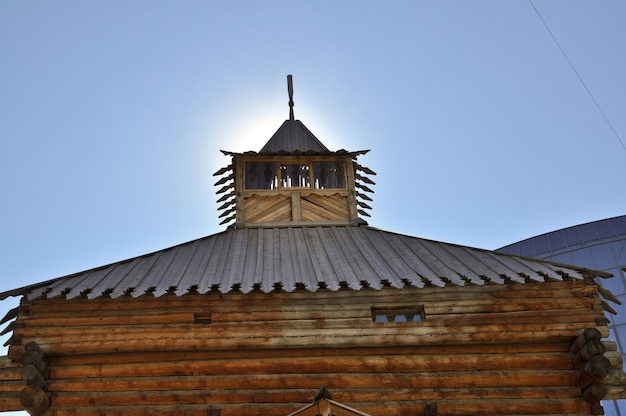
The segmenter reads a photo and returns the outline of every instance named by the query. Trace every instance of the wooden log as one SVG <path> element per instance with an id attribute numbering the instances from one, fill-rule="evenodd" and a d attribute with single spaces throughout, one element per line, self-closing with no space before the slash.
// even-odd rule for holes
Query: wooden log
<path id="1" fill-rule="evenodd" d="M 0 336 L 4 335 L 11 332 L 14 328 L 15 326 L 15 321 L 11 321 L 0 333 Z"/>
<path id="2" fill-rule="evenodd" d="M 622 354 L 618 351 L 608 351 L 604 353 L 604 356 L 610 361 L 612 368 L 617 369 L 622 369 L 623 367 L 623 358 Z"/>
<path id="3" fill-rule="evenodd" d="M 604 398 L 608 391 L 608 388 L 602 384 L 598 383 L 593 383 L 583 391 L 583 399 L 587 402 L 591 404 L 599 404 L 602 399 Z"/>
<path id="4" fill-rule="evenodd" d="M 39 372 L 43 373 L 46 369 L 48 365 L 47 359 L 45 357 L 40 351 L 35 351 L 31 350 L 25 352 L 21 357 L 20 361 L 23 366 L 30 365 L 34 366 Z"/>
<path id="5" fill-rule="evenodd" d="M 623 304 L 622 303 L 621 300 L 617 297 L 609 290 L 605 289 L 600 286 L 598 286 L 598 292 L 606 299 L 610 301 L 619 305 Z"/>
<path id="6" fill-rule="evenodd" d="M 590 406 L 590 414 L 596 416 L 594 415 L 598 415 L 600 416 L 605 414 L 603 406 L 599 404 L 595 404 Z"/>
<path id="7" fill-rule="evenodd" d="M 19 396 L 19 400 L 23 407 L 27 410 L 30 415 L 34 416 L 38 416 L 43 415 L 50 406 L 50 399 L 46 393 L 41 389 L 37 387 L 33 387 L 29 386 L 22 390 Z"/>
<path id="8" fill-rule="evenodd" d="M 212 314 L 213 318 L 211 325 L 194 325 L 195 315 L 189 314 L 190 323 L 155 324 L 116 326 L 110 328 L 86 327 L 79 331 L 60 331 L 40 339 L 42 345 L 66 341 L 74 342 L 78 339 L 85 343 L 92 341 L 113 341 L 139 338 L 146 339 L 189 339 L 192 334 L 204 339 L 215 338 L 233 338 L 225 341 L 231 341 L 241 338 L 281 338 L 314 336 L 351 337 L 356 341 L 361 337 L 382 335 L 387 336 L 442 336 L 449 343 L 462 336 L 484 341 L 491 341 L 512 340 L 519 342 L 526 340 L 547 339 L 553 333 L 559 331 L 564 335 L 558 338 L 573 337 L 581 324 L 577 322 L 561 322 L 530 324 L 487 323 L 480 325 L 467 325 L 451 326 L 431 320 L 417 323 L 373 323 L 370 316 L 357 319 L 318 319 L 275 322 L 270 325 L 266 322 L 249 320 L 241 322 L 220 323 L 217 314 Z M 26 330 L 19 335 L 26 335 L 30 332 Z"/>
<path id="9" fill-rule="evenodd" d="M 28 341 L 30 342 L 26 343 L 24 347 L 25 351 L 30 351 L 35 352 L 43 356 L 44 354 L 43 350 L 40 347 L 37 342 L 33 341 Z"/>
<path id="10" fill-rule="evenodd" d="M 0 325 L 1 325 L 17 317 L 19 313 L 20 309 L 20 306 L 17 306 L 8 311 L 0 321 Z"/>
<path id="11" fill-rule="evenodd" d="M 274 297 L 269 297 L 265 303 L 257 302 L 253 295 L 250 303 L 242 305 L 237 298 L 231 297 L 232 302 L 206 300 L 204 305 L 191 301 L 186 305 L 180 305 L 176 302 L 163 301 L 159 306 L 150 302 L 155 308 L 145 308 L 143 297 L 132 309 L 125 303 L 109 302 L 109 308 L 78 312 L 73 307 L 63 311 L 37 313 L 22 321 L 27 328 L 39 326 L 55 330 L 58 325 L 85 326 L 104 325 L 143 324 L 165 322 L 172 322 L 172 316 L 181 322 L 192 322 L 185 319 L 185 315 L 196 313 L 200 310 L 209 310 L 222 316 L 224 321 L 233 320 L 237 321 L 248 320 L 251 312 L 263 319 L 286 320 L 300 319 L 300 314 L 316 314 L 315 319 L 327 316 L 334 317 L 336 313 L 351 313 L 347 317 L 368 315 L 369 307 L 382 304 L 403 303 L 411 304 L 412 300 L 405 297 L 363 297 L 355 293 L 353 298 L 346 298 L 341 294 L 331 303 L 324 303 L 325 297 L 303 299 L 287 304 Z M 507 318 L 524 323 L 535 321 L 563 321 L 592 322 L 595 317 L 603 315 L 601 311 L 590 314 L 588 307 L 574 301 L 556 306 L 567 309 L 565 313 L 557 314 L 555 309 L 545 308 L 545 301 L 527 300 L 520 303 L 516 300 L 514 306 L 508 302 L 491 302 L 479 299 L 440 299 L 436 297 L 423 303 L 429 316 L 436 316 L 438 320 L 445 319 L 452 321 L 445 324 L 454 324 L 456 320 L 481 322 L 494 321 L 502 321 Z M 125 320 L 128 315 L 151 317 L 150 320 Z M 229 315 L 238 313 L 242 315 L 228 319 Z M 248 319 L 242 319 L 245 314 Z M 165 315 L 161 320 L 157 318 Z M 112 316 L 117 319 L 111 321 Z"/>
<path id="12" fill-rule="evenodd" d="M 280 403 L 310 401 L 310 390 L 296 389 L 260 390 L 238 390 L 213 390 L 208 394 L 193 390 L 181 391 L 166 390 L 146 392 L 133 390 L 129 391 L 106 391 L 55 394 L 55 407 L 76 406 L 86 403 L 98 406 L 125 405 L 163 405 L 180 403 L 191 404 L 199 404 L 203 403 L 215 405 L 222 403 L 230 403 L 244 405 L 251 403 Z M 474 390 L 470 389 L 444 389 L 430 390 L 400 389 L 337 390 L 333 393 L 335 401 L 346 403 L 367 402 L 374 403 L 378 401 L 388 402 L 399 401 L 436 401 L 441 402 L 451 400 L 483 401 L 512 400 L 525 401 L 540 400 L 548 397 L 553 400 L 568 400 L 580 394 L 574 386 L 567 388 L 554 388 L 545 390 L 540 388 L 524 389 L 519 388 Z"/>
<path id="13" fill-rule="evenodd" d="M 47 382 L 46 380 L 49 376 L 48 363 L 40 346 L 35 341 L 29 341 L 24 347 L 25 351 L 20 360 L 22 367 L 20 371 L 20 375 L 22 379 L 27 385 L 40 389 L 44 391 L 47 390 Z"/>
<path id="14" fill-rule="evenodd" d="M 106 333 L 108 338 L 124 340 L 124 333 L 131 337 L 149 338 L 153 336 L 160 337 L 160 333 L 169 333 L 171 337 L 183 337 L 192 332 L 207 331 L 206 336 L 216 335 L 229 326 L 231 333 L 254 335 L 265 328 L 271 327 L 272 331 L 263 331 L 264 336 L 281 336 L 280 331 L 289 331 L 297 327 L 303 330 L 320 329 L 340 335 L 345 328 L 345 335 L 357 331 L 364 333 L 372 332 L 405 334 L 410 333 L 430 333 L 443 331 L 447 333 L 464 332 L 464 328 L 476 328 L 476 333 L 494 330 L 509 330 L 513 337 L 524 336 L 524 328 L 539 330 L 563 328 L 568 327 L 575 330 L 586 323 L 587 314 L 575 314 L 550 318 L 546 316 L 546 323 L 536 324 L 537 316 L 523 316 L 514 314 L 510 319 L 504 314 L 488 314 L 495 316 L 483 317 L 478 314 L 471 314 L 465 318 L 461 317 L 456 321 L 449 316 L 441 316 L 434 319 L 427 315 L 427 320 L 418 324 L 405 323 L 373 324 L 369 308 L 334 310 L 315 309 L 315 307 L 298 309 L 290 308 L 284 311 L 227 312 L 211 312 L 212 319 L 210 327 L 198 325 L 195 317 L 206 313 L 172 314 L 169 319 L 174 319 L 178 316 L 179 321 L 161 322 L 168 318 L 157 316 L 151 319 L 145 318 L 144 322 L 134 321 L 125 325 L 128 320 L 123 317 L 109 317 L 98 319 L 86 319 L 76 322 L 76 318 L 69 318 L 75 325 L 63 328 L 46 326 L 38 327 L 30 325 L 15 331 L 25 338 L 38 337 L 42 343 L 49 343 L 62 338 L 80 338 L 82 342 L 99 339 L 102 332 Z M 516 321 L 516 325 L 504 324 L 508 320 Z"/>
<path id="15" fill-rule="evenodd" d="M 575 373 L 559 371 L 469 371 L 417 372 L 408 374 L 374 373 L 311 373 L 291 376 L 287 378 L 280 374 L 261 374 L 257 373 L 225 375 L 216 374 L 206 375 L 195 375 L 203 369 L 178 370 L 177 374 L 172 371 L 168 374 L 156 368 L 151 376 L 137 376 L 129 375 L 137 365 L 130 365 L 130 369 L 123 369 L 118 376 L 111 374 L 96 377 L 96 367 L 68 368 L 58 371 L 59 377 L 82 376 L 84 378 L 60 379 L 51 381 L 51 389 L 56 392 L 95 391 L 102 389 L 105 381 L 107 390 L 127 391 L 136 390 L 150 391 L 167 389 L 176 390 L 208 390 L 230 389 L 235 390 L 243 386 L 249 389 L 303 388 L 311 390 L 332 379 L 334 385 L 363 389 L 379 384 L 390 389 L 461 389 L 467 386 L 478 389 L 484 389 L 501 387 L 506 379 L 506 386 L 512 388 L 534 388 L 543 389 L 562 386 L 574 386 L 576 382 Z"/>
<path id="16" fill-rule="evenodd" d="M 281 358 L 302 357 L 309 359 L 320 359 L 324 357 L 346 356 L 346 350 L 340 347 L 323 349 L 311 348 L 289 349 L 221 350 L 193 351 L 187 348 L 182 355 L 177 351 L 147 351 L 113 354 L 108 353 L 89 355 L 67 355 L 51 357 L 51 366 L 104 365 L 135 363 L 186 361 L 196 361 L 246 359 L 253 357 L 260 360 Z M 475 354 L 496 354 L 513 355 L 525 353 L 537 355 L 550 354 L 563 354 L 562 357 L 570 357 L 562 362 L 569 362 L 567 368 L 569 373 L 576 375 L 576 371 L 571 369 L 571 357 L 568 351 L 570 341 L 561 343 L 534 344 L 522 343 L 504 344 L 448 345 L 430 346 L 426 345 L 402 347 L 396 346 L 389 346 L 373 348 L 363 348 L 355 347 L 350 349 L 350 357 L 395 355 L 406 356 Z M 19 368 L 17 371 L 19 379 Z"/>
<path id="17" fill-rule="evenodd" d="M 23 381 L 29 386 L 35 387 L 39 388 L 43 390 L 47 390 L 47 382 L 45 377 L 43 373 L 38 370 L 35 366 L 31 364 L 26 364 L 20 371 L 20 375 Z"/>
<path id="18" fill-rule="evenodd" d="M 617 315 L 617 311 L 613 308 L 605 301 L 601 301 L 601 305 L 603 309 L 604 310 L 614 315 Z"/>
<path id="19" fill-rule="evenodd" d="M 236 293 L 225 295 L 218 294 L 202 295 L 187 295 L 183 298 L 172 295 L 167 295 L 156 299 L 149 296 L 138 299 L 127 297 L 120 297 L 115 299 L 99 298 L 87 301 L 81 298 L 76 298 L 69 301 L 62 297 L 35 301 L 31 308 L 35 315 L 39 312 L 49 317 L 54 317 L 57 312 L 63 313 L 86 314 L 90 311 L 98 311 L 97 315 L 124 308 L 149 310 L 161 308 L 165 300 L 171 307 L 199 305 L 227 300 L 234 302 L 245 303 L 244 300 L 256 303 L 267 298 L 278 300 L 288 298 L 292 303 L 304 300 L 320 300 L 332 298 L 334 302 L 352 299 L 375 299 L 388 298 L 388 301 L 405 299 L 410 302 L 412 296 L 418 295 L 422 298 L 432 299 L 434 305 L 439 301 L 448 301 L 452 303 L 462 299 L 471 299 L 482 304 L 496 302 L 502 306 L 514 306 L 506 299 L 515 298 L 521 301 L 530 300 L 535 308 L 535 303 L 543 303 L 545 309 L 555 309 L 567 308 L 569 302 L 575 302 L 578 308 L 583 307 L 588 308 L 593 302 L 587 296 L 586 287 L 580 285 L 579 281 L 566 282 L 547 282 L 540 285 L 506 285 L 466 286 L 462 288 L 450 287 L 443 291 L 435 288 L 405 288 L 401 291 L 387 290 L 375 293 L 350 291 L 345 293 L 321 291 L 314 293 L 293 293 L 285 294 L 277 293 L 261 296 L 250 294 L 244 295 Z M 548 297 L 551 302 L 544 302 Z M 112 302 L 116 307 L 111 308 Z"/>
<path id="20" fill-rule="evenodd" d="M 611 369 L 611 365 L 608 359 L 603 356 L 594 356 L 585 364 L 581 370 L 577 380 L 578 386 L 583 390 L 590 386 L 591 384 L 599 382 L 608 375 Z"/>
<path id="21" fill-rule="evenodd" d="M 549 342 L 559 342 L 574 336 L 575 329 L 564 327 L 549 330 L 514 333 L 503 331 L 460 332 L 450 335 L 449 331 L 438 333 L 404 333 L 388 335 L 384 334 L 364 334 L 357 337 L 352 334 L 334 334 L 329 330 L 300 334 L 265 336 L 247 336 L 239 338 L 218 335 L 204 338 L 198 332 L 193 339 L 187 334 L 163 338 L 155 335 L 143 338 L 142 332 L 137 332 L 135 337 L 130 336 L 118 339 L 108 336 L 101 340 L 82 341 L 78 342 L 78 338 L 62 338 L 46 341 L 46 347 L 53 351 L 62 351 L 68 354 L 89 354 L 106 353 L 111 351 L 124 352 L 183 350 L 203 350 L 260 348 L 265 349 L 288 348 L 326 348 L 341 345 L 355 347 L 440 345 L 444 344 L 449 345 L 497 343 L 513 339 L 519 342 L 527 342 L 539 339 Z M 571 355 L 567 360 L 571 369 Z"/>
<path id="22" fill-rule="evenodd" d="M 616 368 L 612 368 L 608 375 L 603 380 L 603 384 L 607 385 L 618 386 L 626 386 L 626 374 L 621 368 L 617 369 Z"/>
<path id="23" fill-rule="evenodd" d="M 573 366 L 575 369 L 579 369 L 583 367 L 588 360 L 592 357 L 598 355 L 602 355 L 605 353 L 606 349 L 603 343 L 598 339 L 589 339 L 581 348 L 575 355 L 573 359 Z"/>
<path id="24" fill-rule="evenodd" d="M 192 311 L 185 313 L 157 314 L 140 315 L 136 316 L 124 315 L 115 315 L 91 317 L 85 316 L 76 316 L 64 318 L 46 316 L 25 320 L 24 323 L 28 326 L 55 327 L 61 325 L 65 327 L 80 326 L 119 325 L 141 325 L 188 322 L 189 323 L 194 323 L 194 315 Z"/>
<path id="25" fill-rule="evenodd" d="M 144 308 L 140 302 L 133 308 L 110 301 L 108 310 L 100 310 L 94 309 L 92 313 L 84 312 L 75 313 L 72 308 L 64 312 L 37 313 L 19 323 L 27 328 L 39 326 L 53 329 L 63 322 L 63 326 L 121 325 L 126 324 L 130 325 L 166 322 L 193 322 L 193 318 L 185 320 L 184 315 L 191 316 L 200 309 L 207 309 L 207 305 L 211 305 L 211 311 L 228 313 L 238 311 L 242 313 L 263 312 L 288 312 L 296 310 L 316 310 L 328 316 L 335 310 L 342 310 L 368 311 L 369 307 L 393 302 L 410 304 L 413 300 L 403 297 L 391 298 L 386 301 L 381 297 L 359 297 L 356 292 L 353 299 L 346 299 L 340 296 L 330 304 L 322 304 L 326 297 L 313 298 L 309 300 L 302 299 L 287 305 L 282 302 L 282 298 L 268 297 L 265 304 L 252 299 L 250 304 L 242 306 L 237 298 L 230 302 L 206 300 L 204 305 L 195 305 L 191 303 L 185 307 L 172 302 L 163 302 L 152 310 Z M 499 321 L 506 317 L 497 314 L 516 313 L 525 318 L 534 313 L 543 321 L 551 321 L 551 315 L 560 319 L 574 319 L 579 322 L 585 317 L 581 312 L 589 313 L 589 305 L 583 300 L 562 301 L 556 300 L 549 305 L 543 300 L 530 299 L 526 300 L 510 299 L 503 301 L 491 301 L 487 299 L 457 298 L 439 300 L 437 296 L 423 304 L 428 315 L 442 319 L 449 315 L 461 319 L 481 319 L 481 313 L 487 319 L 498 316 Z M 603 313 L 599 311 L 588 316 L 587 322 L 593 325 L 593 319 Z M 554 313 L 559 309 L 564 309 L 569 312 Z M 170 311 L 171 316 L 164 316 L 166 311 Z M 512 320 L 517 316 L 510 315 Z"/>
<path id="26" fill-rule="evenodd" d="M 626 396 L 626 386 L 622 385 L 611 385 L 607 386 L 605 383 L 605 385 L 607 388 L 607 393 L 604 397 L 604 400 L 620 400 L 624 397 Z"/>
<path id="27" fill-rule="evenodd" d="M 345 373 L 375 373 L 422 374 L 436 370 L 441 372 L 456 371 L 459 377 L 465 371 L 476 371 L 481 373 L 485 371 L 503 371 L 512 372 L 519 371 L 521 376 L 532 378 L 535 370 L 541 372 L 549 369 L 573 375 L 569 354 L 543 354 L 539 355 L 530 353 L 508 354 L 471 354 L 439 355 L 404 355 L 352 356 L 347 350 L 334 356 L 300 357 L 270 357 L 261 359 L 241 358 L 228 358 L 184 361 L 176 358 L 160 362 L 91 364 L 71 366 L 51 366 L 51 380 L 97 376 L 102 377 L 131 377 L 188 374 L 234 375 L 239 374 L 320 374 L 340 372 Z M 180 353 L 172 352 L 173 358 Z"/>
<path id="28" fill-rule="evenodd" d="M 602 336 L 601 332 L 596 328 L 587 328 L 580 334 L 572 344 L 569 351 L 575 354 L 591 339 L 601 340 Z"/>
<path id="29" fill-rule="evenodd" d="M 570 416 L 590 416 L 590 405 L 581 399 L 564 399 L 560 400 L 544 399 L 525 401 L 513 400 L 476 402 L 472 400 L 463 401 L 451 400 L 438 403 L 438 411 L 440 415 L 454 416 L 512 415 L 516 414 L 553 416 L 566 414 Z M 189 405 L 126 405 L 94 406 L 84 405 L 74 407 L 60 408 L 55 407 L 55 416 L 67 416 L 79 414 L 83 416 L 98 416 L 104 414 L 108 416 L 145 416 L 156 415 L 171 416 L 183 414 L 189 416 L 206 416 L 210 409 L 218 407 L 203 404 Z M 287 415 L 297 410 L 310 401 L 306 400 L 298 403 L 246 404 L 228 404 L 220 405 L 221 416 L 250 416 Z M 367 414 L 374 415 L 412 416 L 423 415 L 423 403 L 407 401 L 396 401 L 392 402 L 358 403 L 344 403 Z"/>

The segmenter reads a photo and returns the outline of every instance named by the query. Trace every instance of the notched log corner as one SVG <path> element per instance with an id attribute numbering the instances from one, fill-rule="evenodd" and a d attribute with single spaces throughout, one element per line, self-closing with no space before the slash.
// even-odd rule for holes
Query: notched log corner
<path id="1" fill-rule="evenodd" d="M 47 381 L 49 377 L 49 373 L 48 362 L 42 350 L 36 342 L 32 341 L 25 345 L 25 351 L 20 360 L 22 367 L 20 374 L 26 386 L 19 395 L 19 401 L 24 408 L 31 415 L 36 416 L 43 415 L 49 408 L 51 404 L 50 399 L 47 393 Z"/>

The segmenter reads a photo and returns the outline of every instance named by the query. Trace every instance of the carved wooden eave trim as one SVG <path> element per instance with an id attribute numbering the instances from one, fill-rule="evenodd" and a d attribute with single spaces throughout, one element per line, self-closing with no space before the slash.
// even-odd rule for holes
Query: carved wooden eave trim
<path id="1" fill-rule="evenodd" d="M 350 157 L 354 158 L 368 153 L 370 150 L 347 151 L 344 148 L 336 151 L 303 151 L 295 150 L 297 151 L 263 152 L 257 152 L 253 151 L 239 152 L 220 150 L 223 155 L 230 156 L 333 156 Z"/>

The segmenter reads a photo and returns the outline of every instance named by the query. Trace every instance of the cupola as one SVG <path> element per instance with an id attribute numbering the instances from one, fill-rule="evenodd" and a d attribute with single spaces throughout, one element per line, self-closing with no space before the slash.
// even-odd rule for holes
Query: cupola
<path id="1" fill-rule="evenodd" d="M 367 186 L 375 184 L 368 175 L 376 175 L 373 171 L 357 163 L 357 158 L 370 150 L 352 151 L 343 150 L 331 151 L 300 121 L 294 118 L 292 77 L 287 75 L 289 100 L 289 116 L 259 152 L 250 151 L 242 153 L 221 151 L 232 158 L 232 163 L 214 174 L 223 177 L 214 184 L 221 187 L 218 191 L 222 223 L 232 227 L 348 225 L 367 224 L 360 216 L 371 216 L 365 211 L 372 208 L 366 203 L 372 199 L 366 194 L 374 192 Z"/>

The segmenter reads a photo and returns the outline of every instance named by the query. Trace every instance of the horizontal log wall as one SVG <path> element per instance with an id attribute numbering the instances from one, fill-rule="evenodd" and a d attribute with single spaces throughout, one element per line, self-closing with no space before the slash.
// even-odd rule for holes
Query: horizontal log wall
<path id="1" fill-rule="evenodd" d="M 6 356 L 4 357 L 0 357 L 0 411 L 17 410 L 23 410 L 19 400 L 19 395 L 25 386 L 20 374 L 22 367 L 18 360 L 17 362 L 11 360 Z"/>
<path id="2" fill-rule="evenodd" d="M 323 384 L 329 387 L 337 401 L 373 415 L 422 415 L 425 402 L 436 402 L 439 415 L 590 415 L 590 405 L 585 403 L 577 386 L 569 345 L 584 328 L 594 327 L 604 317 L 594 286 L 580 281 L 415 289 L 353 290 L 260 294 L 219 294 L 107 299 L 37 300 L 23 307 L 13 333 L 23 344 L 35 340 L 45 352 L 51 366 L 48 387 L 53 406 L 47 414 L 116 415 L 272 415 L 288 414 L 308 403 Z M 372 322 L 371 309 L 399 307 L 424 307 L 424 322 L 378 324 Z M 23 347 L 13 345 L 8 354 L 15 360 L 23 354 Z M 609 330 L 601 325 L 598 329 L 607 337 Z"/>

